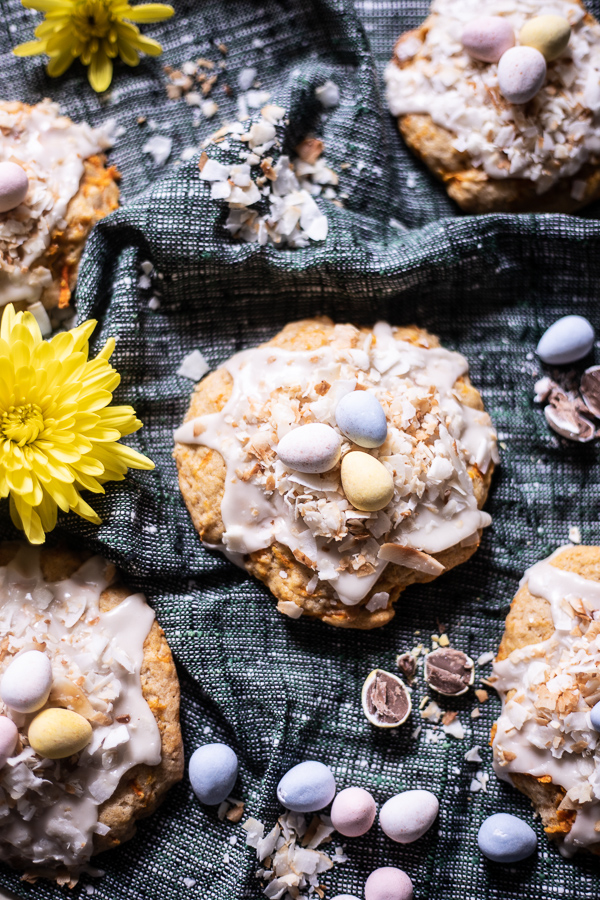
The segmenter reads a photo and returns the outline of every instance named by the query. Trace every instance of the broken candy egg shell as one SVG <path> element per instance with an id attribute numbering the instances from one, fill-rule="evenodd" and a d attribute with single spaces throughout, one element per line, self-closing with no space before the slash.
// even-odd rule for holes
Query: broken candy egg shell
<path id="1" fill-rule="evenodd" d="M 14 209 L 24 201 L 28 191 L 29 183 L 28 177 L 22 166 L 10 161 L 0 162 L 0 214 Z"/>
<path id="2" fill-rule="evenodd" d="M 380 826 L 387 837 L 398 843 L 407 844 L 412 843 L 422 837 L 432 826 L 439 813 L 439 801 L 433 793 L 425 790 L 409 790 L 396 795 L 388 800 L 383 806 L 380 812 L 379 819 Z"/>
<path id="3" fill-rule="evenodd" d="M 578 315 L 568 315 L 557 320 L 544 332 L 537 346 L 536 351 L 539 357 L 547 364 L 558 365 L 571 363 L 583 358 L 591 351 L 595 338 L 594 328 L 586 318 Z"/>
<path id="4" fill-rule="evenodd" d="M 577 418 L 584 430 L 573 430 L 569 427 L 570 423 L 561 418 L 551 405 L 544 408 L 544 414 L 547 422 L 553 431 L 570 440 L 581 443 L 587 443 L 594 439 L 595 435 L 595 429 L 592 423 L 584 416 L 579 414 Z"/>
<path id="5" fill-rule="evenodd" d="M 193 791 L 200 802 L 209 805 L 217 805 L 224 801 L 230 794 L 235 784 L 238 773 L 238 758 L 232 748 L 225 744 L 217 742 L 198 747 L 190 758 L 189 769 L 189 776 Z"/>
<path id="6" fill-rule="evenodd" d="M 365 900 L 413 900 L 413 886 L 410 878 L 405 872 L 395 867 L 383 867 L 372 871 L 365 884 L 364 893 Z"/>
<path id="7" fill-rule="evenodd" d="M 583 374 L 580 387 L 580 391 L 585 404 L 590 411 L 596 418 L 600 418 L 600 366 L 594 366 L 587 369 Z"/>
<path id="8" fill-rule="evenodd" d="M 491 63 L 498 62 L 502 55 L 515 44 L 515 36 L 513 28 L 507 20 L 497 16 L 482 16 L 473 20 L 466 25 L 461 37 L 461 42 L 464 48 L 471 57 L 479 61 Z"/>
<path id="9" fill-rule="evenodd" d="M 358 787 L 350 787 L 339 792 L 333 802 L 330 815 L 334 828 L 342 835 L 348 837 L 358 837 L 368 832 L 373 824 L 376 814 L 376 805 L 374 799 L 368 791 Z"/>
<path id="10" fill-rule="evenodd" d="M 354 443 L 361 447 L 372 449 L 380 446 L 385 442 L 387 435 L 387 422 L 385 413 L 381 404 L 374 394 L 368 391 L 356 390 L 345 395 L 338 403 L 335 412 L 337 425 L 342 433 Z"/>
<path id="11" fill-rule="evenodd" d="M 289 810 L 302 813 L 318 811 L 329 805 L 335 796 L 336 784 L 332 771 L 324 764 L 314 760 L 308 760 L 297 765 L 287 771 L 280 781 L 277 788 L 277 796 L 280 803 Z"/>
<path id="12" fill-rule="evenodd" d="M 87 719 L 77 713 L 67 709 L 59 708 L 48 708 L 39 713 L 32 721 L 29 726 L 28 735 L 29 743 L 36 753 L 44 758 L 55 759 L 63 759 L 80 752 L 90 742 L 92 735 L 92 728 Z"/>
<path id="13" fill-rule="evenodd" d="M 12 720 L 5 716 L 0 716 L 0 769 L 4 766 L 6 762 L 13 754 L 17 743 L 18 735 L 18 729 Z"/>
<path id="14" fill-rule="evenodd" d="M 557 59 L 566 49 L 571 35 L 571 27 L 568 21 L 560 15 L 548 14 L 534 17 L 526 21 L 519 34 L 519 40 L 522 45 L 533 47 L 543 54 L 547 62 Z"/>
<path id="15" fill-rule="evenodd" d="M 379 728 L 386 729 L 390 729 L 398 727 L 404 723 L 409 717 L 412 711 L 412 702 L 410 693 L 402 680 L 392 673 L 381 669 L 374 669 L 367 677 L 363 685 L 361 693 L 361 702 L 364 713 L 369 722 Z M 408 702 L 408 706 L 406 714 L 399 722 L 386 723 L 382 722 L 375 716 L 370 713 L 368 706 L 368 692 L 371 685 L 379 672 L 383 672 L 398 683 L 404 691 Z"/>
<path id="16" fill-rule="evenodd" d="M 494 862 L 503 863 L 512 863 L 521 861 L 528 857 L 537 849 L 537 838 L 532 828 L 520 818 L 506 813 L 496 813 L 485 819 L 478 832 L 478 845 L 483 855 Z"/>
<path id="17" fill-rule="evenodd" d="M 524 104 L 528 102 L 537 94 L 544 84 L 547 69 L 544 57 L 539 51 L 532 47 L 516 46 L 506 51 L 502 56 L 498 64 L 498 84 L 500 92 L 507 101 L 514 104 Z"/>
<path id="18" fill-rule="evenodd" d="M 394 492 L 394 484 L 391 474 L 380 461 L 366 452 L 358 451 L 351 451 L 344 456 L 341 466 L 341 476 L 342 486 L 347 499 L 355 509 L 363 511 L 377 511 L 383 509 L 392 499 Z"/>
<path id="19" fill-rule="evenodd" d="M 425 679 L 429 687 L 437 693 L 443 696 L 457 697 L 465 694 L 474 683 L 475 675 L 474 661 L 470 657 L 465 654 L 465 660 L 466 664 L 470 669 L 470 674 L 469 683 L 464 688 L 457 692 L 447 692 L 440 690 L 434 686 L 434 684 L 430 683 L 425 674 Z M 436 653 L 438 651 L 433 651 L 427 655 L 425 659 L 425 673 L 427 672 L 427 662 L 432 653 Z"/>
<path id="20" fill-rule="evenodd" d="M 277 456 L 285 466 L 295 471 L 310 474 L 321 474 L 330 470 L 339 462 L 341 451 L 341 439 L 335 430 L 329 425 L 322 423 L 310 423 L 291 430 L 280 440 L 276 448 Z"/>
<path id="21" fill-rule="evenodd" d="M 49 658 L 42 651 L 32 650 L 20 654 L 14 658 L 5 671 L 0 682 L 0 695 L 4 703 L 10 708 L 18 712 L 25 713 L 34 712 L 44 706 L 48 698 L 52 684 L 52 668 Z"/>

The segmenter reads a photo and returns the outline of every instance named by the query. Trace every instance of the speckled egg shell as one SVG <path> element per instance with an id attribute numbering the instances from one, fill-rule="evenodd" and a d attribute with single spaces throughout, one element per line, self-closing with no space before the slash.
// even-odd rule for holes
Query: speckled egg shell
<path id="1" fill-rule="evenodd" d="M 504 53 L 498 64 L 498 84 L 500 92 L 507 101 L 514 104 L 526 104 L 537 94 L 544 84 L 547 69 L 544 57 L 539 51 L 532 47 L 516 46 Z"/>
<path id="2" fill-rule="evenodd" d="M 341 450 L 341 438 L 332 427 L 323 423 L 310 423 L 291 430 L 280 440 L 276 448 L 277 456 L 286 467 L 299 472 L 310 474 L 320 474 L 330 470 L 339 462 Z"/>
<path id="3" fill-rule="evenodd" d="M 571 33 L 571 27 L 568 21 L 560 15 L 548 14 L 527 19 L 519 34 L 520 44 L 533 47 L 540 51 L 548 62 L 558 58 L 567 48 Z"/>
<path id="4" fill-rule="evenodd" d="M 0 213 L 4 213 L 13 209 L 20 205 L 25 199 L 28 191 L 29 183 L 28 177 L 24 169 L 16 163 L 9 161 L 0 162 Z"/>
<path id="5" fill-rule="evenodd" d="M 597 731 L 600 732 L 600 702 L 597 702 L 590 712 L 590 719 L 592 727 Z"/>
<path id="6" fill-rule="evenodd" d="M 511 863 L 518 862 L 530 856 L 535 850 L 537 846 L 537 838 L 532 828 L 520 818 L 506 813 L 496 813 L 484 820 L 479 830 L 478 837 L 478 844 L 481 851 L 487 858 L 495 862 L 504 863 Z"/>
<path id="7" fill-rule="evenodd" d="M 190 759 L 189 768 L 189 776 L 193 791 L 198 799 L 206 805 L 217 805 L 227 798 L 231 792 L 236 782 L 238 771 L 238 759 L 236 754 L 228 745 L 221 743 L 210 743 L 197 748 Z"/>
<path id="8" fill-rule="evenodd" d="M 375 395 L 368 391 L 357 390 L 346 394 L 336 406 L 336 423 L 343 434 L 354 443 L 364 448 L 375 448 L 380 446 L 385 442 L 387 435 L 387 422 L 385 413 L 381 404 Z"/>
<path id="9" fill-rule="evenodd" d="M 382 807 L 379 817 L 380 826 L 386 835 L 395 842 L 406 844 L 412 843 L 424 835 L 432 826 L 439 812 L 439 801 L 434 794 L 426 790 L 410 790 L 398 794 L 388 800 Z"/>
<path id="10" fill-rule="evenodd" d="M 400 869 L 393 867 L 382 867 L 372 872 L 366 882 L 364 892 L 365 900 L 413 900 L 413 885 L 408 875 Z"/>
<path id="11" fill-rule="evenodd" d="M 295 766 L 286 773 L 280 781 L 277 790 L 277 795 L 280 803 L 286 808 L 292 811 L 306 813 L 320 810 L 327 806 L 335 797 L 336 785 L 333 774 L 329 768 L 321 762 L 309 760 Z"/>
<path id="12" fill-rule="evenodd" d="M 38 755 L 52 760 L 63 759 L 70 757 L 84 749 L 90 741 L 92 736 L 92 728 L 87 719 L 72 710 L 61 708 L 47 708 L 36 715 L 29 725 L 28 734 L 28 739 L 31 746 Z"/>
<path id="13" fill-rule="evenodd" d="M 348 837 L 357 837 L 365 834 L 371 827 L 376 817 L 376 804 L 370 793 L 360 787 L 350 787 L 340 792 L 335 798 L 331 810 L 331 818 L 334 828 L 341 834 Z"/>
<path id="14" fill-rule="evenodd" d="M 578 315 L 568 315 L 557 320 L 544 332 L 535 350 L 544 363 L 555 365 L 560 365 L 574 362 L 586 356 L 592 349 L 595 338 L 594 328 L 586 318 Z"/>
<path id="15" fill-rule="evenodd" d="M 464 48 L 471 57 L 479 61 L 490 63 L 498 62 L 502 55 L 515 44 L 515 34 L 513 28 L 507 20 L 498 16 L 482 16 L 473 20 L 466 25 L 461 37 L 461 41 Z"/>
<path id="16" fill-rule="evenodd" d="M 47 702 L 52 683 L 52 668 L 48 656 L 41 651 L 31 650 L 20 654 L 11 662 L 5 671 L 0 682 L 0 696 L 6 705 L 17 712 L 30 713 L 38 710 Z"/>

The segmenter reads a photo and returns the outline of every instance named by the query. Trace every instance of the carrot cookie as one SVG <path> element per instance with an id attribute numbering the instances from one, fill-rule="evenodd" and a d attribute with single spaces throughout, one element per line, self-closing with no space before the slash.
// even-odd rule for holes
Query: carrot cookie
<path id="1" fill-rule="evenodd" d="M 94 224 L 117 207 L 119 195 L 117 184 L 118 174 L 114 167 L 106 167 L 102 151 L 111 145 L 106 130 L 92 128 L 85 123 L 77 124 L 59 113 L 57 105 L 47 100 L 34 106 L 16 102 L 0 102 L 0 304 L 15 303 L 25 308 L 39 301 L 48 309 L 58 306 L 67 306 L 76 280 L 79 262 L 85 242 Z"/>
<path id="2" fill-rule="evenodd" d="M 494 767 L 499 777 L 512 783 L 530 798 L 550 837 L 559 841 L 562 854 L 569 857 L 582 848 L 600 853 L 600 610 L 600 547 L 570 546 L 561 548 L 526 572 L 512 604 L 491 680 L 503 700 L 502 713 L 493 730 Z"/>
<path id="3" fill-rule="evenodd" d="M 136 820 L 152 813 L 169 787 L 182 778 L 183 754 L 179 722 L 179 683 L 166 640 L 142 594 L 132 594 L 114 582 L 115 570 L 107 561 L 63 550 L 33 548 L 29 545 L 5 544 L 0 545 L 0 859 L 25 873 L 27 881 L 42 876 L 73 885 L 93 854 L 117 846 L 134 835 Z"/>
<path id="4" fill-rule="evenodd" d="M 577 0 L 552 0 L 541 8 L 535 0 L 433 0 L 430 16 L 420 27 L 401 36 L 386 71 L 388 105 L 408 145 L 444 183 L 450 197 L 469 213 L 500 211 L 572 212 L 600 197 L 600 25 Z"/>
<path id="5" fill-rule="evenodd" d="M 496 457 L 496 437 L 479 395 L 469 382 L 467 361 L 461 355 L 441 348 L 438 339 L 415 327 L 393 328 L 381 321 L 372 329 L 339 325 L 323 317 L 290 324 L 266 344 L 239 353 L 196 386 L 184 425 L 175 434 L 180 487 L 196 528 L 207 546 L 218 548 L 264 582 L 279 601 L 277 609 L 295 619 L 304 613 L 338 626 L 366 629 L 383 625 L 395 615 L 393 605 L 406 585 L 429 581 L 472 556 L 491 517 L 482 511 Z"/>

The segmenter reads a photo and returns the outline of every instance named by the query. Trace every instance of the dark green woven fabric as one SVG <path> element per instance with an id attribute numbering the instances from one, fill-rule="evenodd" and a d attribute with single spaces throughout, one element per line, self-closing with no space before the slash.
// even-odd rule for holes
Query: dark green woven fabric
<path id="1" fill-rule="evenodd" d="M 77 69 L 55 82 L 45 76 L 42 61 L 16 60 L 10 47 L 28 38 L 40 16 L 22 9 L 17 0 L 2 0 L 1 96 L 34 102 L 50 94 L 74 118 L 99 123 L 115 116 L 124 129 L 111 156 L 123 173 L 123 207 L 98 227 L 88 245 L 78 292 L 79 315 L 98 317 L 97 347 L 110 334 L 118 339 L 114 361 L 124 378 L 117 398 L 133 404 L 146 425 L 130 442 L 157 462 L 155 473 L 135 473 L 94 502 L 105 520 L 98 529 L 72 517 L 61 519 L 57 535 L 105 554 L 123 569 L 128 585 L 146 592 L 168 637 L 179 667 L 186 758 L 202 742 L 221 739 L 236 748 L 241 764 L 235 795 L 245 799 L 247 811 L 272 827 L 279 812 L 274 790 L 283 771 L 307 757 L 329 763 L 341 787 L 358 784 L 372 791 L 379 804 L 403 788 L 431 787 L 440 799 L 440 820 L 422 840 L 406 848 L 386 840 L 377 826 L 364 838 L 345 841 L 349 861 L 324 876 L 329 896 L 345 892 L 359 895 L 372 868 L 396 864 L 410 873 L 418 900 L 551 900 L 600 897 L 597 860 L 565 860 L 548 844 L 525 798 L 495 778 L 487 741 L 499 704 L 495 695 L 472 720 L 473 695 L 440 705 L 459 710 L 467 737 L 431 743 L 410 737 L 420 718 L 389 734 L 372 729 L 360 710 L 360 686 L 372 667 L 394 668 L 395 655 L 447 624 L 451 642 L 475 658 L 498 645 L 507 608 L 524 568 L 568 540 L 569 525 L 579 525 L 584 542 L 600 542 L 598 445 L 569 445 L 548 430 L 542 413 L 532 402 L 532 386 L 540 367 L 533 352 L 542 331 L 559 315 L 579 311 L 599 326 L 600 232 L 596 209 L 580 217 L 541 215 L 464 217 L 404 147 L 382 100 L 381 72 L 397 34 L 423 20 L 426 0 L 360 0 L 356 8 L 340 0 L 175 0 L 177 18 L 146 30 L 166 47 L 162 61 L 143 61 L 137 70 L 118 68 L 109 98 L 96 98 Z M 172 454 L 172 431 L 184 415 L 192 383 L 174 373 L 184 355 L 198 346 L 214 367 L 236 351 L 271 336 L 289 320 L 324 312 L 339 321 L 419 323 L 468 356 L 473 377 L 499 430 L 502 458 L 487 507 L 494 518 L 474 559 L 430 585 L 410 588 L 399 602 L 396 620 L 376 633 L 340 632 L 315 622 L 282 618 L 267 591 L 221 557 L 202 549 L 179 494 Z M 218 88 L 219 115 L 195 128 L 191 107 L 165 98 L 162 62 L 177 65 L 200 55 L 220 60 L 214 41 L 227 44 L 228 81 L 235 88 L 239 68 L 254 65 L 264 86 L 290 111 L 289 148 L 308 130 L 323 135 L 330 164 L 341 176 L 340 190 L 348 194 L 345 210 L 327 205 L 331 233 L 326 243 L 293 252 L 233 243 L 222 228 L 225 214 L 198 177 L 197 158 L 177 166 L 177 157 L 226 117 L 235 117 L 235 101 Z M 215 810 L 199 806 L 185 779 L 130 843 L 98 860 L 107 875 L 98 881 L 85 879 L 71 894 L 113 900 L 196 898 L 207 900 L 259 900 L 254 851 L 245 848 L 241 826 L 218 822 Z M 539 854 L 523 864 L 503 868 L 484 861 L 476 848 L 476 830 L 486 815 L 499 810 L 515 813 L 533 824 L 539 836 Z M 156 121 L 156 133 L 173 137 L 173 154 L 162 169 L 140 150 L 152 132 L 139 116 Z M 0 881 L 24 897 L 51 900 L 67 892 L 47 885 L 21 886 L 16 876 L 1 868 Z M 149 258 L 161 273 L 159 310 L 148 309 L 153 291 L 138 288 L 139 264 Z M 314 88 L 330 76 L 341 88 L 340 106 L 325 115 L 314 99 Z M 491 774 L 487 793 L 471 793 L 468 788 L 478 767 Z M 464 761 L 465 751 L 480 744 L 483 767 Z M 424 693 L 423 682 L 416 682 L 415 709 Z M 3 509 L 4 534 L 11 532 Z"/>

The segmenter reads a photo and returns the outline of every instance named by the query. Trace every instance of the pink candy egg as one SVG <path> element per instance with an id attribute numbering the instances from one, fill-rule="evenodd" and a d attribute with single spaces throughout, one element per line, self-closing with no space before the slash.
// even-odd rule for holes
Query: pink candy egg
<path id="1" fill-rule="evenodd" d="M 498 83 L 501 94 L 511 103 L 520 104 L 526 103 L 536 95 L 544 84 L 547 69 L 545 58 L 539 50 L 528 46 L 519 46 L 509 49 L 502 57 L 498 65 Z"/>
<path id="2" fill-rule="evenodd" d="M 18 735 L 18 731 L 16 726 L 12 720 L 5 716 L 0 716 L 0 768 L 4 766 L 6 762 L 13 754 L 16 746 Z"/>
<path id="3" fill-rule="evenodd" d="M 406 873 L 396 867 L 382 867 L 372 872 L 366 882 L 364 892 L 365 900 L 413 900 L 413 886 L 411 880 Z"/>
<path id="4" fill-rule="evenodd" d="M 497 62 L 506 51 L 515 45 L 515 36 L 513 28 L 505 19 L 495 16 L 484 16 L 473 20 L 465 27 L 461 39 L 464 48 L 471 57 L 477 60 L 490 63 Z"/>
<path id="5" fill-rule="evenodd" d="M 371 827 L 374 821 L 376 813 L 376 805 L 372 796 L 364 789 L 357 787 L 351 787 L 341 791 L 335 798 L 330 813 L 333 826 L 340 834 L 349 837 L 355 837 L 365 834 Z"/>
<path id="6" fill-rule="evenodd" d="M 6 212 L 15 208 L 23 202 L 27 194 L 29 182 L 26 172 L 20 165 L 9 161 L 0 162 L 0 213 Z"/>

